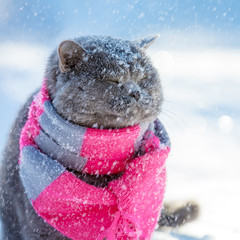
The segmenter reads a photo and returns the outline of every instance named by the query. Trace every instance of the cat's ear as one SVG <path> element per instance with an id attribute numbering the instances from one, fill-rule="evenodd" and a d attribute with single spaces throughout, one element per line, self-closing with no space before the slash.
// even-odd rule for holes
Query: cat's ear
<path id="1" fill-rule="evenodd" d="M 62 72 L 67 72 L 73 67 L 74 67 L 77 62 L 77 61 L 82 60 L 85 56 L 86 58 L 87 54 L 86 50 L 82 47 L 76 42 L 71 40 L 68 40 L 61 42 L 58 48 L 59 66 Z"/>
<path id="2" fill-rule="evenodd" d="M 147 48 L 159 38 L 161 36 L 158 34 L 154 35 L 153 35 L 142 38 L 134 41 L 135 44 L 139 47 L 143 49 L 146 49 Z"/>

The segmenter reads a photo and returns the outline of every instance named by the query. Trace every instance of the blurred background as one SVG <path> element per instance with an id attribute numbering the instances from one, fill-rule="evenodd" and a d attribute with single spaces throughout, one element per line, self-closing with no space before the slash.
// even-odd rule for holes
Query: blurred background
<path id="1" fill-rule="evenodd" d="M 239 216 L 240 186 L 240 51 L 240 1 L 236 0 L 178 0 L 100 0 L 96 1 L 88 0 L 50 0 L 23 1 L 19 0 L 0 0 L 0 108 L 1 112 L 0 127 L 0 151 L 2 152 L 8 133 L 19 108 L 30 94 L 40 85 L 48 56 L 59 44 L 63 40 L 85 35 L 110 35 L 114 37 L 134 40 L 152 34 L 160 34 L 159 40 L 148 49 L 148 54 L 159 71 L 164 89 L 165 101 L 160 118 L 168 131 L 172 142 L 172 151 L 167 163 L 168 173 L 168 181 L 166 195 L 166 201 L 184 200 L 192 199 L 198 202 L 201 208 L 201 213 L 198 220 L 181 228 L 169 233 L 156 233 L 153 239 L 179 239 L 186 240 L 207 239 L 240 240 Z"/>

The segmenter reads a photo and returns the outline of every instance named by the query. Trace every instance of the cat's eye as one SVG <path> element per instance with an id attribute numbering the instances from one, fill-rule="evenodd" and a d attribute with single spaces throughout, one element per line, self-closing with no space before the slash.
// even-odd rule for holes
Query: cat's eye
<path id="1" fill-rule="evenodd" d="M 116 80 L 118 79 L 109 78 L 105 78 L 101 80 L 109 83 L 112 84 L 118 84 L 120 83 Z"/>
<path id="2" fill-rule="evenodd" d="M 77 89 L 81 91 L 85 91 L 84 90 L 81 86 L 77 86 Z"/>

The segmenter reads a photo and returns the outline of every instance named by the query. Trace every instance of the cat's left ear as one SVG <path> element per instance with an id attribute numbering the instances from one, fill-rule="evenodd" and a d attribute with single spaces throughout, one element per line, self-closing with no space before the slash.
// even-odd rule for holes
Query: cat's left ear
<path id="1" fill-rule="evenodd" d="M 82 60 L 83 58 L 87 56 L 87 51 L 76 42 L 71 40 L 67 40 L 62 42 L 61 42 L 58 48 L 59 66 L 62 72 L 67 72 L 76 65 L 77 62 Z"/>
<path id="2" fill-rule="evenodd" d="M 153 35 L 142 38 L 134 41 L 135 44 L 139 47 L 143 49 L 146 49 L 160 37 L 160 35 L 158 34 L 154 35 Z"/>

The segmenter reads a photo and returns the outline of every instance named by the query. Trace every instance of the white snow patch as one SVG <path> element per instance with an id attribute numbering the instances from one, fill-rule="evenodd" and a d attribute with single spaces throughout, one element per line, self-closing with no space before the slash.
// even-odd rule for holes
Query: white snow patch
<path id="1" fill-rule="evenodd" d="M 240 73 L 239 63 L 240 61 L 240 50 L 235 50 L 227 49 L 223 50 L 217 49 L 206 49 L 202 50 L 187 50 L 175 51 L 177 50 L 170 51 L 162 50 L 158 51 L 150 52 L 153 61 L 156 67 L 159 69 L 160 73 L 165 75 L 169 77 L 174 77 L 177 79 L 180 77 L 192 82 L 198 81 L 201 79 L 202 84 L 206 84 L 210 81 L 216 82 L 220 79 L 234 79 L 235 81 L 239 81 Z"/>
<path id="2" fill-rule="evenodd" d="M 226 133 L 228 133 L 232 132 L 233 128 L 234 130 L 234 119 L 233 121 L 232 117 L 225 115 L 221 116 L 218 120 L 218 126 L 221 132 Z"/>
<path id="3" fill-rule="evenodd" d="M 23 42 L 24 43 L 18 42 L 7 41 L 5 42 L 0 43 L 0 50 L 1 54 L 0 63 L 0 67 L 8 68 L 8 70 L 29 71 L 41 71 L 41 73 L 45 66 L 44 62 L 48 56 L 49 54 L 49 49 L 45 46 L 41 46 L 33 44 L 30 44 Z"/>
<path id="4" fill-rule="evenodd" d="M 11 98 L 17 101 L 21 102 L 25 101 L 27 96 L 38 88 L 44 76 L 44 71 L 48 55 L 49 55 L 50 51 L 46 46 L 15 42 L 7 41 L 0 43 L 0 50 L 1 54 L 0 61 L 0 77 L 1 75 L 0 84 L 0 90 L 7 94 Z"/>

